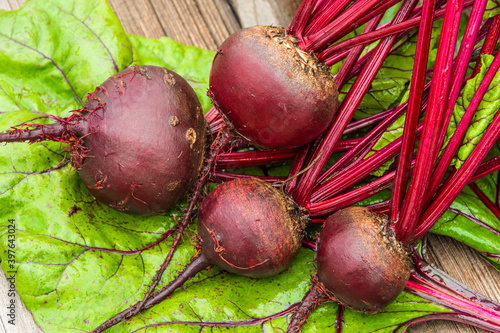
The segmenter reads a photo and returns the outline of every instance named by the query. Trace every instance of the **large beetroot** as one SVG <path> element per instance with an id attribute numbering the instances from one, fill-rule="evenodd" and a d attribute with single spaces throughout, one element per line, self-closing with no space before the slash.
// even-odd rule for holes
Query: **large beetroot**
<path id="1" fill-rule="evenodd" d="M 57 122 L 51 125 L 28 125 L 16 126 L 13 131 L 0 135 L 0 142 L 54 140 L 67 143 L 73 166 L 77 169 L 85 185 L 96 198 L 107 205 L 120 211 L 141 214 L 155 214 L 165 211 L 187 194 L 197 179 L 203 161 L 205 137 L 205 123 L 200 104 L 193 90 L 184 79 L 172 71 L 157 66 L 133 66 L 122 71 L 111 77 L 90 94 L 83 109 L 77 110 L 68 118 L 56 118 Z"/>

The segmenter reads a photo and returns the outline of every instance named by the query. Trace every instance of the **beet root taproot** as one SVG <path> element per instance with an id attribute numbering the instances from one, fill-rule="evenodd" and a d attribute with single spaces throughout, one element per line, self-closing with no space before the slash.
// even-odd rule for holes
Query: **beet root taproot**
<path id="1" fill-rule="evenodd" d="M 384 216 L 376 213 L 364 207 L 351 207 L 339 211 L 329 217 L 325 222 L 318 241 L 316 257 L 318 281 L 324 285 L 325 289 L 333 295 L 342 305 L 361 312 L 370 313 L 375 313 L 389 304 L 403 291 L 410 276 L 412 266 L 409 252 L 396 237 L 389 225 L 389 220 Z"/>
<path id="2" fill-rule="evenodd" d="M 338 101 L 338 92 L 334 79 L 327 66 L 320 62 L 316 57 L 301 50 L 297 45 L 298 39 L 287 33 L 284 29 L 271 26 L 256 26 L 237 31 L 224 41 L 214 59 L 212 66 L 208 93 L 217 109 L 223 114 L 239 134 L 257 146 L 276 149 L 295 148 L 311 142 L 327 129 L 336 113 Z"/>
<path id="3" fill-rule="evenodd" d="M 55 118 L 57 122 L 51 125 L 33 125 L 22 127 L 0 135 L 0 142 L 55 140 L 68 143 L 67 151 L 71 154 L 72 166 L 77 169 L 83 182 L 93 196 L 103 203 L 120 211 L 138 214 L 156 214 L 166 211 L 187 194 L 197 179 L 202 166 L 205 147 L 205 132 L 206 124 L 199 101 L 194 91 L 184 79 L 174 72 L 162 67 L 152 66 L 132 66 L 110 77 L 90 95 L 82 109 L 73 111 L 72 117 L 64 118 Z"/>

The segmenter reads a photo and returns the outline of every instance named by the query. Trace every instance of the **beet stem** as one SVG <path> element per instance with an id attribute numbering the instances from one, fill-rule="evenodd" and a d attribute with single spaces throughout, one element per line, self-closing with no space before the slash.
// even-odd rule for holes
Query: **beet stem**
<path id="1" fill-rule="evenodd" d="M 437 187 L 444 176 L 454 157 L 456 152 L 461 144 L 463 139 L 476 112 L 497 72 L 500 68 L 500 53 L 498 53 L 488 71 L 476 90 L 473 97 L 453 135 L 450 141 L 445 149 L 439 162 L 431 178 L 426 203 L 436 193 Z M 453 105 L 449 107 L 453 110 Z"/>
<path id="2" fill-rule="evenodd" d="M 225 172 L 216 170 L 213 172 L 214 182 L 219 183 L 230 181 L 235 179 L 246 178 L 256 178 L 264 181 L 276 187 L 281 187 L 281 183 L 285 182 L 287 177 L 278 177 L 260 176 L 240 174 Z"/>
<path id="3" fill-rule="evenodd" d="M 410 244 L 417 224 L 418 217 L 423 209 L 424 199 L 431 175 L 439 150 L 441 135 L 440 126 L 445 126 L 443 116 L 446 99 L 441 97 L 447 95 L 450 86 L 452 65 L 455 45 L 459 27 L 462 4 L 462 0 L 453 0 L 447 3 L 443 26 L 443 31 L 439 43 L 434 71 L 440 74 L 434 76 L 429 95 L 429 101 L 424 122 L 424 127 L 417 154 L 416 165 L 412 176 L 407 194 L 404 199 L 399 218 L 401 225 L 396 228 L 396 235 L 404 245 Z M 401 174 L 406 171 L 401 167 Z"/>
<path id="4" fill-rule="evenodd" d="M 343 63 L 338 73 L 336 74 L 335 79 L 337 86 L 338 90 L 340 91 L 347 80 L 346 79 L 348 75 L 358 60 L 366 45 L 360 45 L 351 49 L 346 59 Z M 381 20 L 384 15 L 380 14 L 374 18 L 370 21 L 368 23 L 365 27 L 362 35 L 372 31 L 377 27 Z"/>
<path id="5" fill-rule="evenodd" d="M 365 23 L 394 5 L 401 0 L 361 0 L 356 2 L 348 8 L 334 20 L 331 22 L 324 28 L 312 35 L 304 38 L 305 51 L 309 52 L 312 51 L 318 53 L 322 52 L 322 51 L 336 40 L 344 36 L 359 26 Z M 320 61 L 325 60 L 320 57 L 319 56 Z"/>
<path id="6" fill-rule="evenodd" d="M 398 161 L 395 182 L 391 193 L 390 218 L 393 222 L 398 220 L 399 206 L 404 197 L 410 170 L 410 163 L 414 148 L 416 130 L 420 113 L 420 108 L 426 77 L 426 73 L 434 15 L 435 0 L 432 0 L 424 2 L 416 48 L 415 59 L 410 88 L 410 94 L 408 102 L 408 109 L 405 120 L 403 135 L 401 152 Z M 396 227 L 396 233 L 400 232 L 400 223 Z"/>
<path id="7" fill-rule="evenodd" d="M 301 326 L 306 320 L 309 314 L 320 304 L 326 300 L 320 288 L 319 289 L 317 285 L 314 281 L 310 288 L 306 293 L 301 301 L 295 310 L 292 315 L 286 332 L 289 333 L 297 333 L 301 332 Z"/>
<path id="8" fill-rule="evenodd" d="M 338 115 L 326 134 L 319 146 L 314 157 L 321 153 L 322 155 L 320 159 L 301 179 L 296 195 L 296 202 L 303 207 L 307 207 L 315 183 L 332 153 L 333 148 L 340 138 L 343 132 L 370 86 L 374 78 L 381 66 L 385 58 L 390 51 L 395 42 L 396 38 L 392 36 L 381 40 L 369 62 L 364 67 L 362 72 L 349 91 L 338 111 Z M 394 23 L 398 23 L 406 17 L 414 6 L 417 1 L 406 1 L 395 16 Z"/>
<path id="9" fill-rule="evenodd" d="M 468 185 L 472 190 L 478 197 L 485 206 L 495 215 L 498 220 L 497 223 L 497 227 L 499 227 L 500 229 L 500 211 L 496 206 L 485 194 L 474 182 L 472 182 Z"/>
<path id="10" fill-rule="evenodd" d="M 329 1 L 323 1 L 320 6 L 316 12 L 317 14 L 315 17 L 311 18 L 305 30 L 304 36 L 312 35 L 322 29 L 338 15 L 341 11 L 345 9 L 346 7 L 352 0 L 339 0 L 333 4 L 327 5 Z"/>
<path id="11" fill-rule="evenodd" d="M 301 2 L 301 3 L 290 25 L 287 29 L 289 33 L 298 38 L 302 41 L 302 35 L 308 21 L 318 1 L 319 0 L 305 0 Z"/>
<path id="12" fill-rule="evenodd" d="M 92 331 L 94 333 L 100 333 L 109 328 L 135 315 L 139 311 L 136 309 L 147 309 L 160 302 L 172 294 L 176 289 L 180 287 L 188 280 L 193 277 L 202 270 L 210 266 L 204 255 L 199 255 L 193 259 L 175 279 L 159 291 L 150 296 L 145 300 L 141 301 L 110 318 Z"/>
<path id="13" fill-rule="evenodd" d="M 225 152 L 218 155 L 216 165 L 218 169 L 230 169 L 234 168 L 255 166 L 264 165 L 283 162 L 291 159 L 298 153 L 298 149 L 288 149 L 286 150 L 264 150 L 262 151 L 256 150 L 241 152 Z"/>
<path id="14" fill-rule="evenodd" d="M 408 100 L 399 106 L 395 108 L 393 112 L 378 124 L 375 128 L 362 138 L 361 142 L 345 154 L 323 173 L 318 179 L 316 185 L 324 181 L 342 168 L 358 154 L 363 149 L 371 142 L 378 139 L 387 129 L 387 128 L 405 112 L 408 105 Z M 426 109 L 425 108 L 427 104 L 427 99 L 428 98 L 424 97 L 422 103 L 422 109 Z M 427 91 L 430 84 L 426 84 Z"/>
<path id="15" fill-rule="evenodd" d="M 309 211 L 311 216 L 318 216 L 330 214 L 340 209 L 347 207 L 378 193 L 392 186 L 395 175 L 395 171 L 387 174 L 359 188 L 327 200 L 316 203 L 312 201 Z"/>
<path id="16" fill-rule="evenodd" d="M 417 16 L 397 24 L 391 25 L 385 25 L 374 31 L 363 33 L 362 34 L 333 45 L 322 52 L 322 56 L 324 59 L 328 59 L 338 53 L 361 45 L 365 45 L 385 37 L 396 34 L 401 33 L 416 27 L 421 23 L 421 16 Z M 436 11 L 432 20 L 435 20 L 444 16 L 445 9 L 441 9 Z M 419 31 L 422 31 L 420 26 Z M 432 21 L 431 22 L 431 28 L 432 26 Z"/>
<path id="17" fill-rule="evenodd" d="M 382 165 L 392 158 L 397 155 L 401 146 L 402 138 L 400 137 L 362 161 L 358 164 L 356 166 L 355 170 L 346 175 L 344 173 L 334 176 L 315 189 L 311 196 L 311 201 L 321 201 L 332 197 L 342 191 L 354 185 Z M 422 126 L 420 125 L 417 131 L 417 138 L 421 130 Z"/>
<path id="18" fill-rule="evenodd" d="M 488 127 L 481 139 L 476 146 L 463 165 L 441 190 L 421 217 L 414 238 L 415 241 L 422 237 L 425 233 L 429 231 L 435 223 L 451 204 L 456 197 L 462 190 L 464 186 L 468 183 L 478 167 L 500 136 L 500 112 L 497 112 L 492 122 Z"/>

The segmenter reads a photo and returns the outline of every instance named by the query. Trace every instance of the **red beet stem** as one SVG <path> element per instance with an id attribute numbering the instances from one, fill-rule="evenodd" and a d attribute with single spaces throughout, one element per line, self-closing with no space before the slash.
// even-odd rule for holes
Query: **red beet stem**
<path id="1" fill-rule="evenodd" d="M 322 5 L 333 1 L 323 1 L 323 2 L 317 12 L 316 11 L 317 15 L 311 19 L 306 28 L 304 35 L 306 36 L 314 34 L 322 29 L 336 17 L 340 12 L 346 8 L 346 6 L 353 0 L 338 0 L 328 6 Z"/>
<path id="2" fill-rule="evenodd" d="M 410 162 L 413 152 L 415 140 L 415 134 L 418 122 L 420 108 L 424 87 L 426 77 L 426 73 L 434 14 L 435 0 L 424 1 L 422 17 L 420 24 L 416 49 L 418 50 L 415 55 L 414 68 L 412 75 L 408 105 L 408 111 L 406 115 L 403 135 L 403 139 L 401 151 L 398 161 L 394 186 L 391 195 L 390 218 L 393 222 L 398 220 L 399 206 L 404 196 L 409 176 Z M 399 223 L 396 227 L 396 234 L 400 227 Z"/>
<path id="3" fill-rule="evenodd" d="M 242 152 L 222 152 L 217 158 L 216 168 L 220 169 L 229 169 L 243 167 L 257 166 L 282 162 L 293 159 L 297 153 L 299 149 L 290 149 L 286 150 L 254 150 Z"/>
<path id="4" fill-rule="evenodd" d="M 302 35 L 308 21 L 313 11 L 317 4 L 318 0 L 305 0 L 301 2 L 301 3 L 290 25 L 287 29 L 289 33 L 298 38 L 302 41 Z"/>
<path id="5" fill-rule="evenodd" d="M 220 171 L 217 170 L 213 172 L 213 177 L 214 177 L 213 181 L 217 183 L 221 183 L 229 181 L 236 179 L 245 178 L 256 178 L 264 181 L 272 185 L 277 187 L 281 187 L 282 183 L 286 181 L 286 177 L 276 177 L 262 176 L 248 175 L 232 173 Z"/>
<path id="6" fill-rule="evenodd" d="M 477 37 L 487 3 L 487 0 L 480 0 L 475 2 L 470 14 L 466 30 L 462 39 L 458 54 L 454 61 L 453 67 L 451 75 L 453 79 L 451 83 L 451 89 L 448 94 L 444 118 L 448 123 L 452 115 L 455 104 L 464 84 L 464 80 Z M 444 127 L 440 129 L 441 131 L 441 141 L 443 141 L 446 134 L 447 127 Z"/>
<path id="7" fill-rule="evenodd" d="M 360 143 L 346 153 L 321 175 L 318 179 L 317 184 L 319 184 L 324 181 L 342 168 L 357 155 L 361 152 L 361 150 L 367 147 L 369 143 L 379 138 L 381 134 L 387 130 L 387 128 L 405 112 L 408 105 L 408 100 L 399 106 L 395 108 L 392 114 L 388 116 L 381 122 L 371 131 L 366 135 L 363 138 Z M 427 104 L 427 98 L 423 96 L 422 102 L 422 106 L 421 110 L 424 110 Z M 426 91 L 430 86 L 430 82 L 426 86 Z"/>
<path id="8" fill-rule="evenodd" d="M 500 211 L 496 206 L 485 194 L 474 182 L 473 182 L 468 185 L 476 195 L 481 201 L 497 218 L 500 222 Z"/>
<path id="9" fill-rule="evenodd" d="M 362 72 L 349 91 L 338 111 L 338 115 L 326 134 L 315 154 L 313 161 L 321 154 L 315 164 L 305 173 L 300 181 L 298 189 L 296 193 L 296 200 L 302 207 L 307 207 L 314 185 L 332 153 L 332 149 L 336 144 L 370 86 L 374 78 L 381 66 L 385 58 L 390 51 L 396 39 L 392 35 L 381 40 L 369 62 L 365 65 Z M 417 1 L 405 1 L 396 15 L 393 23 L 397 23 L 405 19 Z"/>
<path id="10" fill-rule="evenodd" d="M 429 101 L 424 122 L 424 127 L 417 154 L 416 165 L 410 183 L 409 188 L 401 209 L 400 221 L 401 225 L 396 228 L 397 237 L 406 245 L 410 244 L 417 224 L 417 218 L 423 209 L 424 199 L 436 158 L 439 150 L 441 137 L 440 126 L 448 126 L 444 123 L 443 116 L 446 99 L 441 97 L 448 93 L 451 79 L 451 73 L 454 51 L 459 27 L 462 4 L 462 0 L 453 0 L 447 3 L 443 26 L 443 31 L 439 43 L 434 72 L 440 74 L 434 76 L 429 95 Z M 405 169 L 400 169 L 403 174 Z"/>
<path id="11" fill-rule="evenodd" d="M 304 38 L 305 51 L 309 52 L 312 51 L 317 53 L 321 52 L 336 40 L 341 38 L 361 25 L 367 22 L 376 16 L 383 13 L 401 0 L 361 0 L 356 2 L 325 27 L 316 33 L 310 36 Z M 318 58 L 323 61 L 321 57 Z"/>
<path id="12" fill-rule="evenodd" d="M 446 210 L 468 182 L 482 161 L 500 136 L 500 112 L 497 112 L 492 122 L 488 127 L 481 139 L 463 165 L 441 190 L 421 217 L 413 240 L 417 240 L 427 233 Z"/>
<path id="13" fill-rule="evenodd" d="M 366 45 L 362 45 L 349 50 L 349 54 L 346 59 L 343 63 L 339 71 L 335 76 L 335 81 L 337 85 L 338 90 L 340 91 L 347 80 L 346 79 L 354 66 L 358 60 Z M 384 15 L 380 14 L 367 23 L 362 33 L 365 34 L 376 29 L 381 20 Z"/>
<path id="14" fill-rule="evenodd" d="M 323 51 L 321 57 L 327 62 L 330 58 L 335 56 L 339 53 L 360 45 L 365 45 L 387 36 L 407 31 L 413 28 L 418 27 L 422 16 L 415 16 L 403 22 L 393 25 L 387 23 L 371 32 L 363 32 L 361 35 L 350 38 L 344 41 L 342 41 L 327 48 Z M 434 12 L 434 20 L 444 17 L 445 9 L 439 9 Z M 474 3 L 474 0 L 464 1 L 464 7 L 468 7 Z"/>
<path id="15" fill-rule="evenodd" d="M 346 193 L 341 194 L 333 198 L 319 202 L 312 202 L 309 210 L 312 217 L 320 216 L 332 213 L 337 210 L 345 208 L 370 197 L 380 192 L 393 185 L 393 181 L 395 176 L 395 170 L 374 181 L 363 186 Z M 480 165 L 472 178 L 468 182 L 469 186 L 474 186 L 474 182 L 496 171 L 500 170 L 500 156 L 496 156 Z M 500 209 L 481 192 L 482 196 L 478 193 L 476 193 L 483 203 L 500 219 Z M 389 201 L 383 201 L 380 206 L 376 204 L 367 206 L 379 213 L 388 213 Z M 412 169 L 415 163 L 413 159 L 411 167 Z M 473 188 L 474 191 L 479 190 L 476 186 L 477 190 Z"/>
<path id="16" fill-rule="evenodd" d="M 500 35 L 500 15 L 497 15 L 490 19 L 491 23 L 486 37 L 481 50 L 480 55 L 489 54 L 493 54 Z M 474 68 L 473 72 L 471 76 L 474 77 L 480 72 L 481 62 L 481 57 L 479 57 Z"/>
<path id="17" fill-rule="evenodd" d="M 177 278 L 164 287 L 159 291 L 151 295 L 144 304 L 142 308 L 147 309 L 160 302 L 173 293 L 176 289 L 180 287 L 188 280 L 194 276 L 199 272 L 209 266 L 209 263 L 203 255 L 199 255 L 193 259 L 177 277 Z M 124 310 L 106 321 L 91 332 L 93 333 L 100 333 L 109 328 L 134 315 L 136 307 L 142 302 L 138 302 L 137 304 Z"/>
<path id="18" fill-rule="evenodd" d="M 310 200 L 317 202 L 325 200 L 332 197 L 337 194 L 355 184 L 369 175 L 369 173 L 375 170 L 392 158 L 398 153 L 401 146 L 402 139 L 400 137 L 378 151 L 358 164 L 356 166 L 355 170 L 346 174 L 342 173 L 342 176 L 335 176 L 316 188 L 313 192 Z M 422 127 L 422 124 L 417 131 L 417 138 Z"/>
<path id="19" fill-rule="evenodd" d="M 342 194 L 331 199 L 319 202 L 318 203 L 312 202 L 309 211 L 312 217 L 330 214 L 340 209 L 348 207 L 360 201 L 370 197 L 392 186 L 392 183 L 396 172 L 391 172 L 366 185 L 346 193 Z"/>
<path id="20" fill-rule="evenodd" d="M 302 169 L 306 162 L 309 153 L 312 149 L 313 143 L 310 143 L 301 148 L 299 152 L 294 159 L 291 168 L 289 172 L 289 177 L 291 180 L 285 185 L 285 189 L 288 194 L 292 196 L 295 189 L 297 185 L 298 179 L 296 176 Z"/>
<path id="21" fill-rule="evenodd" d="M 343 133 L 344 135 L 356 132 L 361 129 L 374 125 L 378 122 L 382 121 L 392 114 L 399 106 L 377 113 L 365 118 L 349 123 Z"/>
<path id="22" fill-rule="evenodd" d="M 474 182 L 486 176 L 491 174 L 496 171 L 500 170 L 500 156 L 497 156 L 487 161 L 482 163 L 478 168 L 473 176 L 470 181 Z"/>
<path id="23" fill-rule="evenodd" d="M 221 117 L 216 108 L 215 107 L 211 107 L 205 114 L 205 117 L 208 123 L 210 124 L 217 120 Z"/>

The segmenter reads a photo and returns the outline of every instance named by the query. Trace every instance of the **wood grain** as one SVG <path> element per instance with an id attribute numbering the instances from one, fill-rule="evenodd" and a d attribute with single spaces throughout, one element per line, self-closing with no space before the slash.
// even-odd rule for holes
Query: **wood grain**
<path id="1" fill-rule="evenodd" d="M 215 51 L 222 41 L 233 32 L 243 27 L 259 24 L 275 24 L 287 27 L 301 0 L 109 0 L 111 6 L 128 33 L 154 38 L 167 36 L 188 45 L 194 45 Z M 500 274 L 473 250 L 451 239 L 432 235 L 430 239 L 430 253 L 437 266 L 443 269 L 453 277 L 500 302 Z M 441 321 L 420 324 L 407 330 L 413 333 L 448 332 L 483 332 L 465 325 Z M 18 318 L 24 326 L 10 327 L 5 325 L 5 315 L 1 311 L 0 333 L 35 333 L 41 332 L 34 323 L 30 312 L 24 308 L 23 312 L 18 312 Z M 19 8 L 25 0 L 0 0 L 0 9 L 11 10 Z M 4 275 L 0 273 L 0 307 L 4 308 L 6 293 L 8 286 Z"/>

